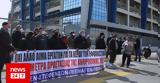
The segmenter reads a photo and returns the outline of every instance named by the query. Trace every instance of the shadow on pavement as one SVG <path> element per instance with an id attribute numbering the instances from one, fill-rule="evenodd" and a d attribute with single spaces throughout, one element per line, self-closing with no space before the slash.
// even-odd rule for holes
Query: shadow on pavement
<path id="1" fill-rule="evenodd" d="M 146 77 L 146 75 L 155 76 L 159 74 L 157 73 L 156 73 L 149 71 L 143 70 L 132 68 L 131 69 L 137 72 L 134 73 L 137 74 L 145 75 Z"/>
<path id="2" fill-rule="evenodd" d="M 130 64 L 130 66 L 137 66 L 134 64 Z"/>
<path id="3" fill-rule="evenodd" d="M 103 79 L 105 81 L 103 82 L 100 83 L 106 83 L 108 82 L 104 82 L 107 80 L 110 80 L 115 79 L 119 80 L 123 82 L 136 83 L 137 83 L 139 82 L 131 81 L 129 78 L 121 76 L 111 73 L 109 73 L 109 77 L 108 77 L 105 79 Z M 97 75 L 98 77 L 96 78 L 103 78 L 107 76 L 99 74 Z M 125 69 L 125 71 L 126 71 L 126 70 Z M 130 70 L 130 72 L 131 72 L 131 71 Z"/>
<path id="4" fill-rule="evenodd" d="M 129 79 L 125 77 L 123 77 L 119 76 L 121 77 L 111 78 L 113 79 L 117 79 L 124 82 L 134 83 L 138 83 L 139 82 L 132 81 Z M 108 80 L 109 80 L 109 79 L 108 78 Z"/>
<path id="5" fill-rule="evenodd" d="M 157 66 L 159 64 L 156 64 L 148 62 L 134 62 L 136 63 L 144 65 L 156 65 Z"/>
<path id="6" fill-rule="evenodd" d="M 150 71 L 142 70 L 134 68 L 125 69 L 123 68 L 118 68 L 126 72 L 132 73 L 135 74 L 139 74 L 147 76 L 145 75 L 155 76 L 159 74 L 157 73 L 155 73 Z"/>

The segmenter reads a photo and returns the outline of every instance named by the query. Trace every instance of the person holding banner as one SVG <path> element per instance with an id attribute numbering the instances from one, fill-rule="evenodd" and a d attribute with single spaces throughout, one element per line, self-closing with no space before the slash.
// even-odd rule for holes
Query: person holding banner
<path id="1" fill-rule="evenodd" d="M 2 29 L 0 31 L 0 81 L 1 79 L 1 73 L 3 69 L 4 65 L 4 64 L 9 63 L 11 62 L 11 58 L 10 55 L 14 55 L 13 54 L 15 50 L 16 49 L 12 46 L 12 42 L 10 34 L 9 35 L 8 30 L 10 27 L 9 23 L 5 22 L 3 23 L 2 24 Z M 0 83 L 2 83 L 1 80 Z"/>

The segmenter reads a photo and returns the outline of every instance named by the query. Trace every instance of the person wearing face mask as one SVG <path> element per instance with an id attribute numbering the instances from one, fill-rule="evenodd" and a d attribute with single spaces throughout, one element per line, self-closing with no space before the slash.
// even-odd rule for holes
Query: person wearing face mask
<path id="1" fill-rule="evenodd" d="M 105 49 L 106 48 L 105 39 L 104 41 L 105 36 L 104 33 L 100 33 L 100 34 L 96 41 L 96 49 Z"/>
<path id="2" fill-rule="evenodd" d="M 77 48 L 80 49 L 87 49 L 87 45 L 88 47 L 87 43 L 87 39 L 85 37 L 85 32 L 83 31 L 81 31 L 79 35 L 75 38 L 74 43 L 74 48 L 77 49 Z"/>

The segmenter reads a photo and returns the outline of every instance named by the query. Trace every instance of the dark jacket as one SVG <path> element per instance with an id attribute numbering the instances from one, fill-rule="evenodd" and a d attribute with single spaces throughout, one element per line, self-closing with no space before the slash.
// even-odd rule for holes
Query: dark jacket
<path id="1" fill-rule="evenodd" d="M 0 56 L 8 57 L 11 51 L 15 51 L 15 49 L 12 45 L 12 41 L 11 37 L 7 31 L 6 31 L 2 28 L 0 31 Z"/>
<path id="2" fill-rule="evenodd" d="M 62 39 L 57 36 L 59 35 L 53 35 L 49 40 L 49 48 L 53 50 L 54 49 L 59 50 L 57 49 L 61 49 L 61 41 L 60 40 Z"/>
<path id="3" fill-rule="evenodd" d="M 108 39 L 107 37 L 107 46 L 109 46 L 109 42 L 112 38 L 113 37 L 109 37 Z"/>
<path id="4" fill-rule="evenodd" d="M 20 44 L 18 44 L 22 37 L 22 35 L 20 31 L 16 31 L 12 34 L 12 38 L 13 42 L 12 40 L 13 45 L 15 48 L 19 48 L 18 45 Z"/>
<path id="5" fill-rule="evenodd" d="M 75 48 L 74 47 L 74 41 L 75 37 L 73 36 L 69 36 L 68 39 L 68 47 L 71 49 Z"/>
<path id="6" fill-rule="evenodd" d="M 87 42 L 87 41 L 85 37 L 82 37 L 80 34 L 79 36 L 75 38 L 74 43 L 74 47 L 80 49 L 87 49 L 87 45 L 88 47 Z"/>
<path id="7" fill-rule="evenodd" d="M 28 50 L 32 50 L 36 49 L 35 42 L 35 38 L 37 37 L 33 37 L 33 32 L 32 34 L 31 32 L 27 34 L 25 44 L 26 42 L 26 49 Z"/>
<path id="8" fill-rule="evenodd" d="M 124 41 L 120 41 L 122 40 L 118 41 L 118 48 L 117 53 L 120 54 L 121 54 L 122 46 L 122 45 Z"/>
<path id="9" fill-rule="evenodd" d="M 45 35 L 41 34 L 43 35 L 38 35 L 36 39 L 36 46 L 37 50 L 47 50 L 48 48 L 48 37 L 49 36 Z"/>
<path id="10" fill-rule="evenodd" d="M 117 51 L 118 47 L 118 42 L 116 40 L 112 39 L 109 41 L 108 49 L 112 51 Z"/>
<path id="11" fill-rule="evenodd" d="M 106 47 L 105 40 L 100 38 L 99 37 L 96 41 L 96 49 L 105 49 Z"/>
<path id="12" fill-rule="evenodd" d="M 67 49 L 67 45 L 68 41 L 67 37 L 63 36 L 65 37 L 60 38 L 61 46 L 60 50 L 61 49 Z"/>
<path id="13" fill-rule="evenodd" d="M 136 39 L 135 49 L 140 49 L 140 44 L 141 46 L 140 40 L 141 39 Z"/>
<path id="14" fill-rule="evenodd" d="M 90 48 L 91 46 L 91 39 L 89 38 L 87 38 L 87 48 Z"/>
<path id="15" fill-rule="evenodd" d="M 26 45 L 26 49 L 29 50 L 35 50 L 36 49 L 35 42 L 34 38 L 26 38 L 26 42 L 25 40 Z"/>
<path id="16" fill-rule="evenodd" d="M 22 34 L 22 38 L 20 39 L 18 47 L 20 48 L 18 50 L 22 51 L 27 50 L 26 47 L 26 39 L 25 34 Z"/>

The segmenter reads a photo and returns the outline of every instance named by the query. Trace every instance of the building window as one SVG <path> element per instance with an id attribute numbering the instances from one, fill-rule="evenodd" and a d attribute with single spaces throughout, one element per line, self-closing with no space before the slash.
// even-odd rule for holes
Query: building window
<path id="1" fill-rule="evenodd" d="M 77 35 L 80 29 L 81 16 L 79 13 L 78 15 L 74 15 L 68 16 L 63 18 L 63 27 L 65 34 L 69 35 L 69 33 L 73 31 L 77 33 Z"/>
<path id="2" fill-rule="evenodd" d="M 34 9 L 35 13 L 39 13 L 40 11 L 40 6 L 38 6 L 34 7 Z"/>
<path id="3" fill-rule="evenodd" d="M 81 6 L 81 0 L 64 0 L 64 10 L 67 10 L 79 7 Z"/>
<path id="4" fill-rule="evenodd" d="M 107 4 L 106 3 L 108 2 L 105 2 L 109 0 L 93 0 L 93 5 L 92 9 L 93 7 L 92 12 L 92 20 L 103 21 L 105 21 L 106 23 L 107 19 L 107 10 L 108 12 L 107 8 Z"/>
<path id="5" fill-rule="evenodd" d="M 68 23 L 76 25 L 80 25 L 80 23 L 81 15 L 74 15 L 70 16 L 63 18 L 63 23 L 66 24 L 70 24 Z"/>
<path id="6" fill-rule="evenodd" d="M 60 6 L 60 0 L 50 0 L 46 2 L 46 9 L 54 8 L 55 7 Z"/>

